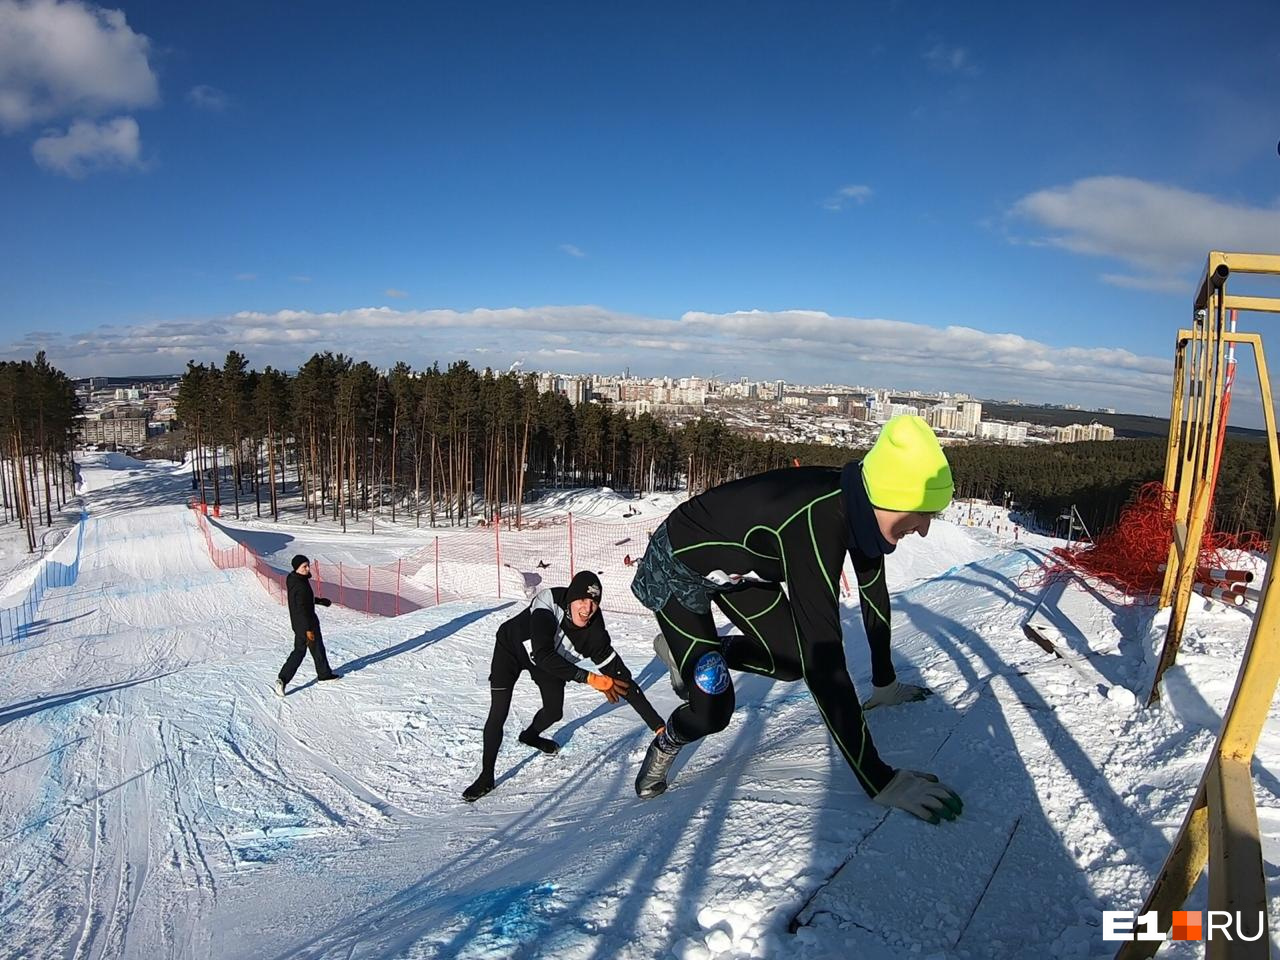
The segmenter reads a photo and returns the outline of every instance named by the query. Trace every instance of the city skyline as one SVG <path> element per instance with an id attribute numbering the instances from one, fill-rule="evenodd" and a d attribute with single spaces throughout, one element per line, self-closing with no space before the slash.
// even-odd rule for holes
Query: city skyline
<path id="1" fill-rule="evenodd" d="M 629 370 L 621 374 L 570 374 L 530 371 L 525 375 L 539 394 L 556 394 L 575 407 L 600 403 L 626 416 L 652 415 L 671 429 L 705 418 L 717 420 L 743 436 L 786 443 L 812 443 L 847 447 L 870 444 L 886 422 L 903 415 L 923 417 L 945 445 L 987 441 L 1018 445 L 1116 439 L 1115 427 L 1095 421 L 1050 425 L 1006 413 L 1024 409 L 1014 400 L 1003 417 L 985 417 L 983 402 L 965 393 L 905 391 L 845 384 L 788 384 L 782 380 L 759 382 L 744 377 L 728 380 L 693 377 L 635 377 Z M 84 407 L 78 423 L 81 442 L 91 446 L 137 450 L 164 440 L 177 424 L 181 390 L 187 376 L 128 382 L 121 386 L 104 377 L 75 381 Z M 1087 418 L 1090 413 L 1116 414 L 1114 409 L 1084 411 L 1074 404 L 1064 408 Z M 379 377 L 395 377 L 394 371 L 381 370 Z M 1043 408 L 1025 407 L 1030 417 Z M 522 375 L 513 369 L 506 375 Z"/>

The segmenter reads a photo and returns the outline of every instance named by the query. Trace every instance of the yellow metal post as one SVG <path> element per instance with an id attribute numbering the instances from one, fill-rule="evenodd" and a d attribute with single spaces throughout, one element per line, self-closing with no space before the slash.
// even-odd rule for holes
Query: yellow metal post
<path id="1" fill-rule="evenodd" d="M 1271 386 L 1265 354 L 1260 336 L 1256 334 L 1233 333 L 1228 336 L 1232 341 L 1250 344 L 1254 348 L 1255 365 L 1257 370 L 1270 458 L 1273 493 L 1273 501 L 1280 513 L 1280 444 L 1277 437 L 1277 427 Z M 1275 302 L 1280 308 L 1280 299 Z"/>
<path id="2" fill-rule="evenodd" d="M 1193 330 L 1180 330 L 1175 345 L 1175 359 L 1170 421 L 1170 429 L 1163 486 L 1166 493 L 1175 490 L 1185 435 L 1183 427 L 1184 407 L 1184 392 L 1187 376 L 1187 348 L 1194 334 Z M 1175 544 L 1171 542 L 1159 599 L 1159 608 L 1169 605 L 1177 573 L 1178 557 Z"/>
<path id="3" fill-rule="evenodd" d="M 1182 435 L 1183 397 L 1183 385 L 1186 375 L 1186 349 L 1191 336 L 1191 330 L 1180 330 L 1175 345 L 1175 357 L 1170 419 L 1170 430 L 1167 448 L 1164 486 L 1166 490 L 1172 490 L 1175 482 Z"/>
<path id="4" fill-rule="evenodd" d="M 1255 941 L 1228 940 L 1224 937 L 1211 937 L 1206 947 L 1206 960 L 1269 960 L 1270 941 L 1266 919 L 1266 886 L 1256 810 L 1248 761 L 1219 757 L 1210 766 L 1207 788 L 1209 799 L 1209 902 L 1212 909 L 1228 911 L 1233 917 L 1239 915 L 1250 934 L 1260 924 L 1264 935 Z"/>
<path id="5" fill-rule="evenodd" d="M 1158 929 L 1168 931 L 1172 925 L 1172 913 L 1184 904 L 1208 861 L 1208 809 L 1205 799 L 1205 787 L 1202 783 L 1157 879 L 1138 915 L 1153 911 L 1159 914 Z M 1154 955 L 1160 941 L 1127 941 L 1117 953 L 1116 960 L 1144 960 Z"/>

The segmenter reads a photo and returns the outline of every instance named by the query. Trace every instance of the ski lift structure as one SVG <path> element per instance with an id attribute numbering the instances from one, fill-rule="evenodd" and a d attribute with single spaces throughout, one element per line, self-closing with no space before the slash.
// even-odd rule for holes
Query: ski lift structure
<path id="1" fill-rule="evenodd" d="M 1178 331 L 1164 485 L 1174 498 L 1172 541 L 1159 603 L 1173 608 L 1148 703 L 1158 699 L 1161 679 L 1176 658 L 1197 579 L 1201 547 L 1211 519 L 1212 500 L 1223 449 L 1238 345 L 1252 346 L 1258 376 L 1272 472 L 1273 502 L 1280 504 L 1280 460 L 1271 387 L 1261 335 L 1236 330 L 1236 312 L 1280 313 L 1280 298 L 1228 294 L 1229 276 L 1280 277 L 1280 254 L 1210 252 L 1192 307 L 1193 326 Z M 1156 911 L 1161 932 L 1173 928 L 1173 912 L 1181 908 L 1207 865 L 1209 910 L 1263 918 L 1261 937 L 1253 941 L 1215 937 L 1205 942 L 1207 960 L 1270 957 L 1270 936 L 1265 877 L 1251 770 L 1253 755 L 1280 677 L 1280 588 L 1273 577 L 1275 564 L 1268 563 L 1247 645 L 1219 734 L 1184 822 L 1140 912 Z M 1163 940 L 1132 940 L 1121 946 L 1116 960 L 1152 957 Z M 1273 547 L 1280 538 L 1280 511 L 1270 536 Z"/>
<path id="2" fill-rule="evenodd" d="M 1078 525 L 1084 536 L 1089 542 L 1093 543 L 1093 538 L 1077 508 L 1076 504 L 1072 503 L 1066 512 L 1059 515 L 1058 519 L 1067 523 L 1067 538 L 1068 544 L 1074 544 L 1076 527 Z"/>

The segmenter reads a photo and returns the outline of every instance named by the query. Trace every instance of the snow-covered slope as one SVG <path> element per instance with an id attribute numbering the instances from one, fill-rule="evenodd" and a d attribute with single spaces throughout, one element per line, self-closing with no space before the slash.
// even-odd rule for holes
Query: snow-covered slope
<path id="1" fill-rule="evenodd" d="M 0 650 L 6 683 L 0 706 L 0 955 L 33 957 L 448 958 L 1103 956 L 1101 909 L 1136 909 L 1193 790 L 1249 624 L 1237 610 L 1195 611 L 1171 702 L 1146 712 L 1107 689 L 1139 686 L 1148 627 L 1133 609 L 1118 607 L 1095 627 L 1115 640 L 1093 662 L 1107 686 L 1024 640 L 1020 627 L 1037 598 L 1020 587 L 1038 549 L 945 522 L 891 557 L 896 658 L 902 675 L 933 687 L 933 699 L 868 715 L 878 746 L 892 764 L 934 771 L 966 798 L 963 822 L 934 827 L 868 803 L 836 752 L 803 686 L 737 677 L 738 709 L 728 730 L 682 753 L 670 792 L 657 800 L 637 801 L 631 785 L 649 736 L 635 715 L 583 686 L 568 690 L 559 757 L 532 754 L 514 738 L 539 705 L 532 683 L 518 686 L 494 793 L 470 807 L 458 795 L 478 770 L 493 630 L 517 608 L 508 599 L 455 603 L 379 621 L 334 608 L 321 612 L 331 659 L 345 679 L 317 686 L 308 661 L 283 702 L 269 688 L 289 647 L 287 615 L 247 571 L 218 571 L 208 560 L 185 500 L 187 478 L 166 468 L 102 460 L 84 469 L 89 521 L 79 582 L 49 595 L 30 639 Z M 616 613 L 608 621 L 618 647 L 662 712 L 677 705 L 649 645 L 650 620 Z M 1273 882 L 1280 825 L 1279 736 L 1273 719 L 1259 754 L 1258 793 Z M 858 610 L 845 610 L 847 653 L 860 689 L 869 683 Z"/>

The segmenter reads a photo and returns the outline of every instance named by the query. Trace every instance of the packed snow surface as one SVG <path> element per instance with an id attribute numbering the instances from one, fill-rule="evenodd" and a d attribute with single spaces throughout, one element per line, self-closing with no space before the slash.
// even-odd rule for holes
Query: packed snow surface
<path id="1" fill-rule="evenodd" d="M 101 456 L 84 465 L 81 490 L 89 516 L 78 583 L 49 594 L 28 637 L 0 649 L 5 683 L 0 702 L 0 954 L 6 957 L 391 958 L 1097 957 L 1115 953 L 1101 938 L 1101 910 L 1138 908 L 1196 786 L 1249 631 L 1248 611 L 1197 605 L 1163 702 L 1141 710 L 1163 621 L 1072 584 L 1055 590 L 1065 656 L 1057 660 L 1023 637 L 1022 625 L 1042 598 L 1034 572 L 1050 541 L 1019 535 L 997 507 L 977 523 L 956 513 L 890 557 L 895 657 L 901 678 L 933 688 L 929 701 L 872 711 L 867 722 L 890 764 L 932 771 L 965 797 L 962 819 L 936 827 L 869 803 L 833 746 L 804 686 L 737 676 L 737 710 L 729 729 L 682 752 L 669 793 L 641 802 L 631 786 L 649 737 L 635 714 L 583 686 L 568 689 L 558 757 L 533 753 L 514 739 L 539 706 L 534 685 L 518 685 L 494 793 L 469 806 L 458 795 L 477 773 L 494 629 L 524 602 L 522 596 L 449 603 L 386 620 L 335 608 L 319 611 L 339 683 L 317 685 L 308 660 L 283 701 L 270 688 L 290 645 L 287 614 L 247 570 L 219 571 L 207 558 L 180 470 Z M 1280 890 L 1280 729 L 1269 720 L 1254 769 L 1270 890 Z M 678 705 L 651 648 L 652 620 L 609 611 L 604 608 L 616 646 L 663 713 Z M 869 669 L 856 600 L 844 609 L 847 655 L 859 690 L 869 694 Z M 317 537 L 336 543 L 332 527 L 282 524 L 277 533 L 303 553 Z M 601 514 L 617 510 L 616 494 L 594 493 Z M 1168 945 L 1161 956 L 1195 956 L 1196 945 Z M 347 539 L 353 560 L 380 563 Z M 648 508 L 655 521 L 676 501 Z M 1188 907 L 1204 907 L 1203 882 Z"/>

